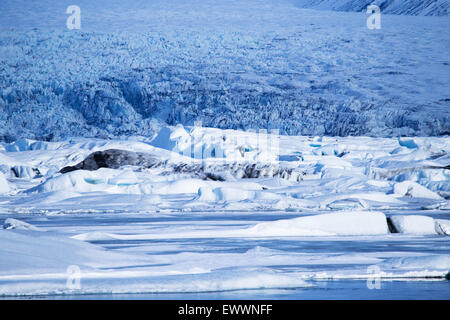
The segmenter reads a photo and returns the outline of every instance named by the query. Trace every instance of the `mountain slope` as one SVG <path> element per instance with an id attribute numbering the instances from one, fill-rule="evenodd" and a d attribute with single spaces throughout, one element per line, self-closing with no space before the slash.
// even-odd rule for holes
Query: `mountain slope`
<path id="1" fill-rule="evenodd" d="M 326 10 L 349 11 L 360 12 L 366 11 L 367 6 L 371 4 L 375 4 L 379 6 L 383 13 L 390 14 L 415 15 L 434 16 L 446 16 L 450 14 L 450 0 L 368 0 L 290 0 L 298 6 L 304 8 L 308 8 Z"/>

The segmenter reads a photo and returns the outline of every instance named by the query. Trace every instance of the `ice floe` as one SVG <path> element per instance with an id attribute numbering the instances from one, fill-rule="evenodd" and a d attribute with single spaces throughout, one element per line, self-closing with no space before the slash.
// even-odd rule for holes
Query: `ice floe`
<path id="1" fill-rule="evenodd" d="M 435 224 L 435 220 L 431 217 L 416 215 L 394 215 L 390 217 L 390 218 L 397 232 L 401 233 L 416 234 L 437 234 Z"/>

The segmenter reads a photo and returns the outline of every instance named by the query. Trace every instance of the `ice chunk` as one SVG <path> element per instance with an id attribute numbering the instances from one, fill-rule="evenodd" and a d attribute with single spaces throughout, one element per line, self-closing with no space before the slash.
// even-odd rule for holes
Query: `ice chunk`
<path id="1" fill-rule="evenodd" d="M 210 202 L 215 202 L 216 200 L 216 195 L 211 188 L 207 187 L 200 187 L 198 190 L 198 196 L 197 200 L 199 201 Z"/>
<path id="2" fill-rule="evenodd" d="M 195 194 L 199 192 L 199 188 L 206 187 L 206 188 L 210 187 L 211 182 L 198 179 L 181 179 L 168 183 L 164 182 L 156 184 L 154 188 L 154 193 L 163 195 L 164 194 Z"/>
<path id="3" fill-rule="evenodd" d="M 34 141 L 29 139 L 20 139 L 12 143 L 5 146 L 5 150 L 9 152 L 13 152 L 26 151 L 30 150 L 30 147 Z"/>
<path id="4" fill-rule="evenodd" d="M 38 231 L 42 230 L 28 223 L 12 218 L 7 218 L 4 223 L 3 225 L 3 229 L 7 229 L 8 230 L 13 229 L 28 230 Z"/>
<path id="5" fill-rule="evenodd" d="M 315 236 L 338 235 L 379 235 L 388 233 L 388 229 L 386 217 L 382 212 L 349 211 L 344 212 L 325 214 L 277 221 L 260 223 L 249 229 L 250 232 L 260 236 Z"/>
<path id="6" fill-rule="evenodd" d="M 14 175 L 18 178 L 26 178 L 30 179 L 40 177 L 41 175 L 39 169 L 28 166 L 21 165 L 18 165 L 11 167 L 11 170 Z"/>
<path id="7" fill-rule="evenodd" d="M 405 147 L 409 149 L 414 149 L 418 148 L 418 146 L 413 139 L 399 139 L 398 141 L 400 145 L 401 146 Z"/>
<path id="8" fill-rule="evenodd" d="M 226 187 L 219 187 L 214 189 L 206 187 L 200 187 L 198 191 L 198 196 L 197 200 L 202 201 L 211 202 L 222 201 L 226 202 L 231 201 L 235 201 L 250 200 L 255 198 L 255 192 L 236 188 Z"/>
<path id="9" fill-rule="evenodd" d="M 133 171 L 129 170 L 127 170 L 112 178 L 108 179 L 108 184 L 117 185 L 134 185 L 139 183 L 138 179 L 136 175 Z"/>
<path id="10" fill-rule="evenodd" d="M 108 168 L 117 169 L 123 166 L 138 166 L 146 168 L 155 166 L 159 164 L 161 160 L 154 154 L 146 152 L 137 152 L 115 149 L 110 149 L 103 151 L 98 151 L 91 154 L 81 162 L 73 166 L 69 166 L 65 167 L 60 170 L 61 173 L 66 173 L 78 170 L 85 170 L 94 171 L 100 168 Z"/>
<path id="11" fill-rule="evenodd" d="M 9 192 L 10 190 L 9 184 L 8 183 L 5 177 L 1 171 L 0 174 L 0 194 L 4 194 Z"/>
<path id="12" fill-rule="evenodd" d="M 174 128 L 168 127 L 167 126 L 162 128 L 154 139 L 151 144 L 156 147 L 167 150 L 180 152 L 185 151 L 186 148 L 190 147 L 191 143 L 191 137 L 187 131 L 185 130 L 183 126 L 179 125 Z M 190 157 L 190 151 L 188 155 Z"/>
<path id="13" fill-rule="evenodd" d="M 390 217 L 392 223 L 395 228 L 399 233 L 416 234 L 424 235 L 429 234 L 436 234 L 435 223 L 434 219 L 430 217 L 417 215 L 394 215 Z"/>
<path id="14" fill-rule="evenodd" d="M 258 191 L 241 189 L 230 187 L 219 187 L 214 189 L 207 187 L 200 187 L 198 191 L 198 197 L 195 199 L 199 201 L 211 202 L 215 202 L 219 201 L 226 202 L 242 201 L 247 200 L 279 200 L 280 196 L 276 194 L 269 192 Z"/>
<path id="15" fill-rule="evenodd" d="M 395 194 L 398 194 L 404 196 L 408 196 L 416 198 L 425 198 L 437 200 L 442 200 L 443 198 L 436 193 L 422 186 L 415 182 L 411 181 L 403 181 L 405 182 L 396 183 L 393 190 Z"/>
<path id="16" fill-rule="evenodd" d="M 435 219 L 435 228 L 437 233 L 441 235 L 450 235 L 450 220 Z"/>
<path id="17" fill-rule="evenodd" d="M 240 201 L 248 199 L 252 199 L 255 197 L 255 193 L 253 191 L 249 191 L 236 188 L 222 187 L 220 187 L 213 190 L 216 196 L 217 201 Z"/>
<path id="18" fill-rule="evenodd" d="M 151 187 L 147 188 L 145 184 L 139 182 L 138 178 L 134 172 L 102 168 L 101 169 L 94 171 L 79 170 L 56 176 L 50 178 L 41 184 L 26 191 L 30 194 L 35 192 L 42 193 L 56 192 L 60 193 L 63 192 L 76 193 L 99 192 L 133 194 L 145 194 L 151 192 Z"/>

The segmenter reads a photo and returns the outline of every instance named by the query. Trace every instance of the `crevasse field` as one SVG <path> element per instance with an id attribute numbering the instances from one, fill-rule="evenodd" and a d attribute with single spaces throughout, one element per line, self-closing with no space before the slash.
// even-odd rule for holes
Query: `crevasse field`
<path id="1" fill-rule="evenodd" d="M 147 1 L 39 1 L 5 0 L 1 4 L 0 25 L 0 297 L 62 299 L 450 299 L 450 241 L 450 3 L 446 1 L 374 1 L 382 10 L 382 28 L 374 31 L 366 27 L 368 1 L 351 0 Z M 75 4 L 81 8 L 81 30 L 66 29 L 66 7 Z"/>

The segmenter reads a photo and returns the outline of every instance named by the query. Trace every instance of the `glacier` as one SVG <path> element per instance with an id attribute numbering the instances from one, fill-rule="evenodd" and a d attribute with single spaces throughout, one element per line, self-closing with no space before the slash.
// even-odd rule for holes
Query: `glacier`
<path id="1" fill-rule="evenodd" d="M 290 135 L 367 136 L 440 136 L 449 134 L 450 72 L 448 31 L 450 24 L 448 16 L 436 17 L 383 15 L 382 30 L 367 30 L 366 25 L 367 14 L 309 10 L 300 8 L 290 1 L 255 0 L 222 4 L 207 0 L 201 0 L 190 6 L 174 0 L 169 11 L 164 1 L 139 2 L 131 4 L 79 1 L 78 5 L 83 8 L 83 26 L 81 30 L 66 30 L 64 13 L 56 20 L 58 10 L 64 12 L 64 0 L 56 6 L 45 0 L 37 7 L 26 1 L 6 1 L 0 14 L 0 110 L 0 139 L 9 142 L 22 138 L 55 141 L 74 136 L 112 138 L 132 135 L 153 136 L 163 125 L 191 125 L 200 120 L 204 126 L 226 129 L 279 129 L 281 133 Z M 106 8 L 121 10 L 121 14 L 112 17 Z"/>

